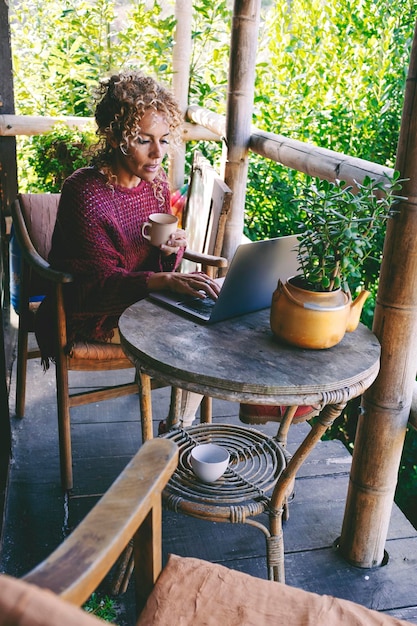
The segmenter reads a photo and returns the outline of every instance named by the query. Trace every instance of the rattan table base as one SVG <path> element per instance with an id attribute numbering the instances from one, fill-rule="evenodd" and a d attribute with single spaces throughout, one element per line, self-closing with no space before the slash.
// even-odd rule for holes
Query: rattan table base
<path id="1" fill-rule="evenodd" d="M 267 561 L 269 578 L 274 579 L 275 555 L 284 551 L 273 548 L 279 539 L 272 537 L 268 528 L 252 518 L 266 511 L 270 512 L 270 497 L 277 481 L 286 465 L 286 456 L 283 448 L 278 442 L 255 429 L 232 425 L 201 424 L 187 429 L 174 429 L 163 436 L 176 442 L 179 447 L 179 459 L 178 466 L 163 493 L 164 504 L 169 509 L 203 519 L 212 521 L 250 524 L 263 531 L 267 540 Z M 230 455 L 230 463 L 224 475 L 214 483 L 205 483 L 195 476 L 190 465 L 190 451 L 196 444 L 213 443 L 226 447 Z"/>

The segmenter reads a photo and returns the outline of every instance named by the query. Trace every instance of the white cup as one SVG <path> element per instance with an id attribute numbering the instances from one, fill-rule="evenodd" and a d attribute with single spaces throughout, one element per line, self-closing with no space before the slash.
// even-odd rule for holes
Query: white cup
<path id="1" fill-rule="evenodd" d="M 160 247 L 159 246 L 166 243 L 171 235 L 177 230 L 178 218 L 174 215 L 162 213 L 154 213 L 149 215 L 148 220 L 142 224 L 142 235 L 154 246 Z"/>
<path id="2" fill-rule="evenodd" d="M 202 445 L 197 445 L 191 450 L 190 459 L 191 467 L 198 478 L 205 482 L 213 482 L 222 476 L 228 467 L 230 456 L 228 451 L 225 447 L 214 444 L 200 444 Z"/>

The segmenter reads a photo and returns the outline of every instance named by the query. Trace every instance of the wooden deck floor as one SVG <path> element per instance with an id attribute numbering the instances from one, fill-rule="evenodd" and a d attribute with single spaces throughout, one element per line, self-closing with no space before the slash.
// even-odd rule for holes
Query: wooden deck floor
<path id="1" fill-rule="evenodd" d="M 48 555 L 82 518 L 116 477 L 141 444 L 137 395 L 72 409 L 72 429 L 75 487 L 69 499 L 65 499 L 60 488 L 54 373 L 53 367 L 44 375 L 37 359 L 29 363 L 27 410 L 23 421 L 14 418 L 15 375 L 13 370 L 10 399 L 13 434 L 13 456 L 4 525 L 3 545 L 0 555 L 0 571 L 19 577 Z M 350 455 L 339 441 L 320 443 L 301 469 L 296 481 L 295 497 L 290 506 L 290 517 L 284 527 L 286 580 L 288 584 L 315 592 L 330 594 L 356 601 L 368 607 L 417 623 L 417 532 L 394 505 L 386 548 L 390 558 L 386 566 L 370 570 L 352 567 L 341 558 L 334 545 L 341 529 L 350 465 Z M 265 540 L 258 530 L 248 526 L 206 522 L 166 511 L 163 524 L 164 556 L 171 552 L 204 558 L 266 579 Z M 238 404 L 214 401 L 214 419 L 219 422 L 238 423 Z M 120 626 L 133 626 L 132 589 L 118 598 Z M 154 391 L 154 426 L 165 417 L 168 405 L 168 389 Z M 303 424 L 291 427 L 289 448 L 291 452 L 310 426 Z M 72 373 L 74 385 L 85 385 L 86 375 Z M 275 426 L 270 423 L 264 430 L 274 434 Z"/>

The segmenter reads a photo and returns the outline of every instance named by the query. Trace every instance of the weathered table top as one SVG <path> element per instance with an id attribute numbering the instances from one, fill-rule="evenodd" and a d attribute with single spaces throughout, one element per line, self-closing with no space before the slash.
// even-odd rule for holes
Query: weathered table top
<path id="1" fill-rule="evenodd" d="M 227 400 L 286 405 L 333 404 L 348 400 L 361 394 L 373 381 L 378 374 L 380 350 L 378 339 L 361 324 L 355 332 L 346 334 L 341 343 L 327 350 L 306 350 L 282 344 L 274 336 L 270 328 L 268 309 L 209 325 L 200 324 L 164 308 L 149 300 L 142 300 L 128 308 L 120 318 L 119 327 L 123 346 L 139 368 L 146 373 L 172 385 Z"/>

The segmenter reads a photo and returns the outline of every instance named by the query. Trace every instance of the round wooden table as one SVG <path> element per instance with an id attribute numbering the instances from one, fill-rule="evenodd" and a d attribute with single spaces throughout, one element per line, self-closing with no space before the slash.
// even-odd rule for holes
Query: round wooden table
<path id="1" fill-rule="evenodd" d="M 276 439 L 281 448 L 285 447 L 287 433 L 297 406 L 304 405 L 318 405 L 321 410 L 307 436 L 278 475 L 268 497 L 269 530 L 266 528 L 270 579 L 284 581 L 284 553 L 282 527 L 282 516 L 287 494 L 301 465 L 323 434 L 341 412 L 349 400 L 362 394 L 376 378 L 379 368 L 380 346 L 375 336 L 361 324 L 354 333 L 347 333 L 338 345 L 326 350 L 306 350 L 285 345 L 277 341 L 270 330 L 268 309 L 249 314 L 211 325 L 203 325 L 166 309 L 150 300 L 143 300 L 128 308 L 120 318 L 119 327 L 123 348 L 136 366 L 140 387 L 140 400 L 143 436 L 145 440 L 152 437 L 151 380 L 155 379 L 175 388 L 190 390 L 212 398 L 248 403 L 271 405 L 285 405 L 291 407 L 281 424 Z M 208 508 L 205 519 L 215 519 L 216 513 Z M 182 506 L 181 510 L 193 514 L 193 507 Z"/>

